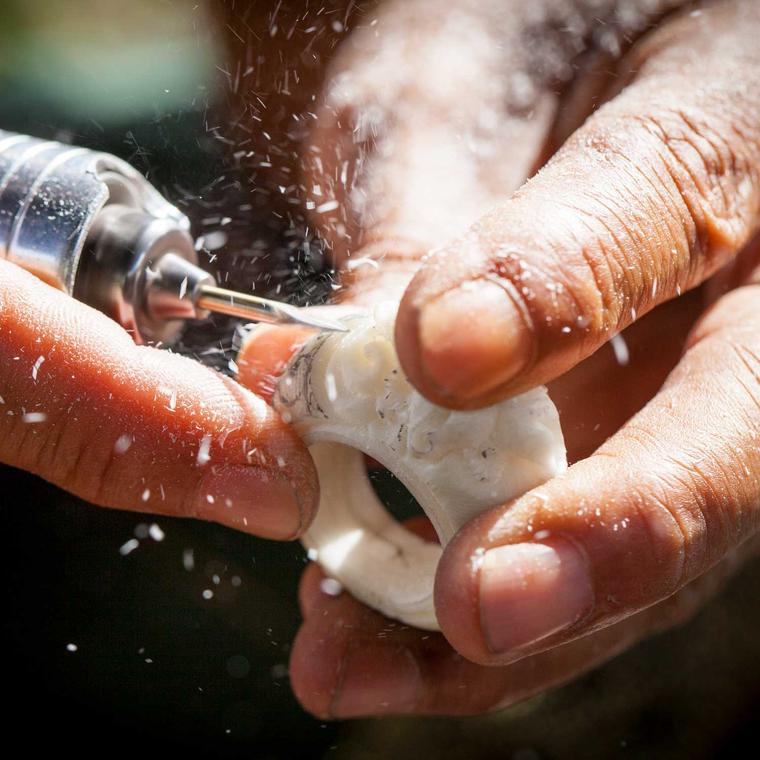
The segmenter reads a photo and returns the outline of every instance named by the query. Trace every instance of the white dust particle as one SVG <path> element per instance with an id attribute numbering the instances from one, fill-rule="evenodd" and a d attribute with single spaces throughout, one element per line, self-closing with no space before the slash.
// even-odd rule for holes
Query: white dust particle
<path id="1" fill-rule="evenodd" d="M 533 537 L 535 541 L 540 541 L 549 538 L 551 534 L 549 530 L 540 530 L 535 533 Z"/>
<path id="2" fill-rule="evenodd" d="M 337 200 L 331 200 L 323 203 L 319 205 L 315 208 L 316 213 L 325 213 L 334 210 L 338 208 L 339 204 Z"/>
<path id="3" fill-rule="evenodd" d="M 23 414 L 22 419 L 24 423 L 32 424 L 44 422 L 47 418 L 47 414 L 42 412 L 31 412 Z"/>
<path id="4" fill-rule="evenodd" d="M 278 467 L 283 468 L 284 468 L 286 463 L 285 462 L 284 458 L 280 456 L 277 456 L 276 459 Z"/>
<path id="5" fill-rule="evenodd" d="M 148 531 L 149 535 L 154 541 L 159 542 L 163 541 L 165 537 L 165 534 L 158 524 L 154 523 L 149 526 Z"/>
<path id="6" fill-rule="evenodd" d="M 330 596 L 339 596 L 343 590 L 342 584 L 338 581 L 332 578 L 326 578 L 321 581 L 320 586 L 322 592 Z"/>
<path id="7" fill-rule="evenodd" d="M 132 445 L 134 441 L 133 437 L 129 434 L 122 434 L 116 441 L 114 445 L 114 452 L 119 455 L 126 453 Z"/>
<path id="8" fill-rule="evenodd" d="M 288 673 L 288 669 L 286 665 L 281 663 L 273 665 L 270 671 L 272 678 L 276 680 L 286 677 Z"/>
<path id="9" fill-rule="evenodd" d="M 35 362 L 32 368 L 32 379 L 36 382 L 39 369 L 45 360 L 45 356 L 39 356 Z"/>
<path id="10" fill-rule="evenodd" d="M 377 260 L 367 256 L 350 259 L 346 262 L 345 267 L 348 271 L 352 271 L 364 266 L 368 266 L 375 269 L 379 269 L 379 264 Z"/>
<path id="11" fill-rule="evenodd" d="M 146 488 L 143 492 L 141 496 L 141 498 L 143 502 L 147 502 L 149 500 L 151 493 L 150 489 Z"/>
<path id="12" fill-rule="evenodd" d="M 183 551 L 182 561 L 184 569 L 189 572 L 193 570 L 195 566 L 194 553 L 192 548 L 188 548 Z"/>
<path id="13" fill-rule="evenodd" d="M 337 399 L 338 395 L 335 377 L 333 373 L 327 373 L 325 377 L 326 391 L 329 400 L 333 402 Z"/>
<path id="14" fill-rule="evenodd" d="M 232 586 L 237 588 L 238 587 L 242 586 L 242 581 L 241 577 L 237 575 L 233 575 L 230 581 Z"/>
<path id="15" fill-rule="evenodd" d="M 134 536 L 138 539 L 144 539 L 148 537 L 149 533 L 149 529 L 147 523 L 139 523 L 134 530 Z"/>
<path id="16" fill-rule="evenodd" d="M 610 343 L 614 352 L 615 358 L 619 365 L 624 366 L 628 365 L 630 356 L 627 344 L 624 338 L 621 334 L 617 334 L 610 339 Z"/>
<path id="17" fill-rule="evenodd" d="M 1 395 L 0 397 L 0 404 L 5 404 L 5 401 L 3 397 Z"/>
<path id="18" fill-rule="evenodd" d="M 119 552 L 122 556 L 126 556 L 136 549 L 137 549 L 139 545 L 139 541 L 133 538 L 124 543 L 120 548 Z"/>
<path id="19" fill-rule="evenodd" d="M 208 600 L 212 599 L 214 595 L 213 591 L 210 589 L 207 589 L 203 590 L 202 595 L 203 599 Z"/>
<path id="20" fill-rule="evenodd" d="M 307 552 L 307 556 L 310 561 L 315 562 L 318 560 L 319 554 L 318 550 L 314 548 L 309 548 Z"/>
<path id="21" fill-rule="evenodd" d="M 196 461 L 199 466 L 204 466 L 210 459 L 210 454 L 211 436 L 207 434 L 203 436 L 199 446 Z"/>
<path id="22" fill-rule="evenodd" d="M 187 290 L 188 279 L 186 276 L 182 281 L 180 285 L 179 292 L 179 300 L 183 299 L 185 295 Z"/>
<path id="23" fill-rule="evenodd" d="M 221 231 L 215 231 L 206 234 L 204 242 L 206 248 L 210 251 L 218 250 L 224 246 L 227 242 L 227 234 Z"/>
<path id="24" fill-rule="evenodd" d="M 67 651 L 72 652 L 76 652 L 78 651 L 78 647 L 76 644 L 72 643 L 68 643 L 66 646 Z"/>
<path id="25" fill-rule="evenodd" d="M 207 494 L 206 497 L 206 499 L 209 504 L 213 504 L 215 503 L 215 499 L 213 495 L 209 494 Z"/>
<path id="26" fill-rule="evenodd" d="M 473 572 L 478 572 L 483 564 L 486 551 L 483 547 L 477 547 L 471 556 L 471 568 Z"/>

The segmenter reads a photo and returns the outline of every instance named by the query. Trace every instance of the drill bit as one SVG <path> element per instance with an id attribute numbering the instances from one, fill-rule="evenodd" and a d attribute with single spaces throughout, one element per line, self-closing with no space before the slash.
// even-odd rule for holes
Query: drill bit
<path id="1" fill-rule="evenodd" d="M 324 331 L 345 332 L 349 329 L 339 322 L 314 315 L 297 307 L 271 300 L 206 284 L 199 287 L 195 302 L 198 308 L 237 317 L 250 319 L 254 321 L 276 324 L 294 324 Z"/>

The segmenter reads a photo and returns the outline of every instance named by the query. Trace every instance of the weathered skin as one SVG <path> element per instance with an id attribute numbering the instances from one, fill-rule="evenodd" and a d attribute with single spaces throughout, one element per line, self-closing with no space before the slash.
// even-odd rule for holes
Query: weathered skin
<path id="1" fill-rule="evenodd" d="M 518 29 L 505 39 L 505 66 L 492 68 L 470 34 L 457 41 L 431 32 L 452 23 L 444 11 L 429 19 L 427 3 L 387 6 L 334 63 L 334 73 L 357 70 L 361 87 L 352 107 L 334 118 L 328 85 L 311 152 L 323 159 L 305 186 L 341 177 L 332 153 L 353 150 L 356 116 L 390 100 L 381 139 L 360 143 L 359 206 L 351 198 L 323 225 L 339 260 L 376 256 L 380 266 L 353 265 L 343 297 L 365 301 L 406 289 L 396 326 L 396 346 L 411 382 L 430 399 L 456 408 L 475 408 L 546 381 L 562 417 L 571 462 L 567 474 L 508 504 L 500 505 L 463 529 L 445 551 L 436 582 L 437 612 L 446 640 L 395 628 L 348 597 L 321 594 L 315 568 L 306 573 L 301 591 L 306 620 L 294 647 L 290 673 L 298 696 L 311 712 L 334 717 L 386 713 L 474 713 L 509 703 L 574 677 L 636 641 L 689 615 L 741 557 L 754 554 L 760 486 L 760 331 L 758 278 L 760 178 L 759 4 L 750 1 L 722 0 L 663 22 L 621 58 L 610 45 L 601 58 L 572 24 L 548 23 L 547 8 L 589 9 L 593 3 L 504 3 L 486 4 L 481 30 Z M 531 55 L 545 57 L 546 42 L 577 75 L 565 88 L 537 86 L 536 105 L 548 90 L 548 105 L 516 115 L 511 139 L 495 136 L 485 175 L 499 177 L 496 191 L 469 230 L 449 241 L 438 233 L 461 223 L 468 198 L 486 198 L 492 187 L 458 140 L 488 104 L 488 88 L 479 88 L 477 69 L 497 93 Z M 431 102 L 425 95 L 435 70 L 437 39 L 468 81 Z M 441 155 L 403 148 L 423 144 L 426 134 L 449 141 L 454 166 L 440 165 Z M 637 4 L 608 3 L 587 30 L 605 36 L 614 6 L 624 13 Z M 438 179 L 448 174 L 466 187 L 450 207 Z M 621 366 L 606 341 L 622 329 L 629 360 Z M 277 361 L 287 355 L 292 335 L 265 340 Z M 529 34 L 518 9 L 530 6 L 538 19 Z M 552 160 L 512 198 L 524 176 L 550 156 Z M 435 176 L 432 193 L 411 194 Z M 421 253 L 432 246 L 441 250 L 421 262 Z M 488 14 L 497 7 L 503 26 Z M 459 127 L 444 138 L 447 122 Z"/>

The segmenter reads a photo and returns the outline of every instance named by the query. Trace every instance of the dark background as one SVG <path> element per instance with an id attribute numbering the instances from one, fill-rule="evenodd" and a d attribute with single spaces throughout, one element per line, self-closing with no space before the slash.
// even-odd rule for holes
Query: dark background
<path id="1" fill-rule="evenodd" d="M 646 642 L 575 683 L 498 714 L 471 719 L 394 719 L 323 723 L 303 713 L 290 692 L 287 669 L 290 644 L 300 621 L 294 592 L 305 561 L 301 546 L 269 543 L 213 525 L 96 509 L 25 473 L 0 466 L 0 664 L 0 728 L 5 746 L 32 751 L 43 746 L 79 756 L 157 756 L 178 750 L 200 757 L 294 758 L 299 757 L 375 758 L 428 756 L 437 758 L 706 757 L 744 754 L 752 739 L 760 687 L 760 649 L 757 633 L 760 574 L 751 565 L 689 624 Z M 197 2 L 78 0 L 54 4 L 41 0 L 4 0 L 0 13 L 0 127 L 56 138 L 115 153 L 130 161 L 190 215 L 197 235 L 222 234 L 205 252 L 206 264 L 240 288 L 255 287 L 299 301 L 320 299 L 330 279 L 317 241 L 309 234 L 297 202 L 283 205 L 273 188 L 288 177 L 300 136 L 288 116 L 308 106 L 283 86 L 283 71 L 298 70 L 307 84 L 342 36 L 331 22 L 347 26 L 370 6 L 360 6 L 346 17 L 343 3 L 223 3 L 208 9 Z M 234 325 L 220 320 L 191 329 L 180 348 L 227 372 Z M 306 29 L 317 24 L 316 56 L 306 57 Z M 257 110 L 274 138 L 266 141 L 248 118 Z M 396 504 L 405 498 L 389 479 L 377 485 Z M 119 549 L 137 534 L 140 545 L 125 557 Z M 166 536 L 160 542 L 144 534 L 154 522 Z M 276 9 L 278 33 L 268 36 Z M 242 75 L 253 64 L 252 81 Z"/>

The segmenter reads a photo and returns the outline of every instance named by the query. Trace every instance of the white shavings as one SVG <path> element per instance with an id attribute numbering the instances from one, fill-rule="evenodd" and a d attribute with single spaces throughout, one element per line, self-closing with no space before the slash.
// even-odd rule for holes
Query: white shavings
<path id="1" fill-rule="evenodd" d="M 74 643 L 68 643 L 66 646 L 67 651 L 73 653 L 78 651 L 78 646 Z"/>
<path id="2" fill-rule="evenodd" d="M 0 404 L 5 404 L 5 401 L 3 397 L 1 395 L 0 397 Z"/>
<path id="3" fill-rule="evenodd" d="M 164 386 L 158 386 L 156 393 L 168 396 L 168 401 L 166 407 L 170 411 L 174 411 L 176 406 L 177 396 L 176 389 Z"/>
<path id="4" fill-rule="evenodd" d="M 165 537 L 165 534 L 158 524 L 154 523 L 149 526 L 148 531 L 149 535 L 154 541 L 159 542 L 163 541 Z"/>
<path id="5" fill-rule="evenodd" d="M 122 556 L 126 556 L 139 547 L 139 541 L 133 538 L 124 543 L 119 549 L 119 552 Z"/>
<path id="6" fill-rule="evenodd" d="M 119 455 L 126 453 L 132 445 L 134 438 L 129 434 L 122 434 L 116 441 L 114 445 L 114 452 Z"/>
<path id="7" fill-rule="evenodd" d="M 22 419 L 24 423 L 31 424 L 39 423 L 43 422 L 47 420 L 47 414 L 43 412 L 29 412 L 23 414 Z"/>
<path id="8" fill-rule="evenodd" d="M 188 279 L 186 276 L 182 281 L 180 285 L 179 292 L 179 300 L 183 299 L 185 295 L 187 290 Z"/>
<path id="9" fill-rule="evenodd" d="M 145 488 L 141 496 L 141 498 L 143 502 L 147 502 L 150 498 L 151 492 L 149 488 Z"/>
<path id="10" fill-rule="evenodd" d="M 200 443 L 196 459 L 198 466 L 204 466 L 209 462 L 210 456 L 211 436 L 207 434 L 203 436 L 203 437 Z"/>
<path id="11" fill-rule="evenodd" d="M 629 362 L 630 358 L 629 350 L 626 342 L 624 338 L 621 334 L 617 334 L 610 339 L 610 344 L 613 350 L 617 363 L 621 366 L 627 366 Z"/>
<path id="12" fill-rule="evenodd" d="M 533 535 L 533 539 L 537 541 L 541 541 L 546 539 L 550 537 L 551 533 L 549 530 L 544 529 L 538 531 Z"/>
<path id="13" fill-rule="evenodd" d="M 190 572 L 195 568 L 194 553 L 192 548 L 188 548 L 183 551 L 182 560 L 183 567 L 186 571 Z"/>
<path id="14" fill-rule="evenodd" d="M 343 592 L 343 585 L 338 581 L 332 578 L 325 578 L 320 582 L 320 587 L 323 593 L 330 596 L 337 597 Z"/>
<path id="15" fill-rule="evenodd" d="M 349 271 L 352 271 L 364 266 L 368 266 L 375 269 L 379 269 L 379 265 L 378 261 L 368 256 L 358 257 L 359 258 L 348 259 L 344 267 Z"/>
<path id="16" fill-rule="evenodd" d="M 318 550 L 312 547 L 313 548 L 308 548 L 307 552 L 307 556 L 310 561 L 315 562 L 318 560 L 319 554 Z"/>
<path id="17" fill-rule="evenodd" d="M 205 247 L 210 251 L 214 251 L 223 247 L 227 242 L 227 234 L 221 231 L 215 231 L 206 234 L 204 241 Z"/>
<path id="18" fill-rule="evenodd" d="M 45 360 L 45 357 L 41 355 L 37 359 L 34 364 L 32 368 L 32 378 L 35 382 L 37 379 L 39 369 Z"/>
<path id="19" fill-rule="evenodd" d="M 325 213 L 336 209 L 340 206 L 337 200 L 331 200 L 323 203 L 319 205 L 315 208 L 316 213 Z"/>
<path id="20" fill-rule="evenodd" d="M 215 503 L 215 499 L 213 495 L 209 494 L 207 494 L 206 497 L 206 499 L 209 504 L 213 504 Z"/>

